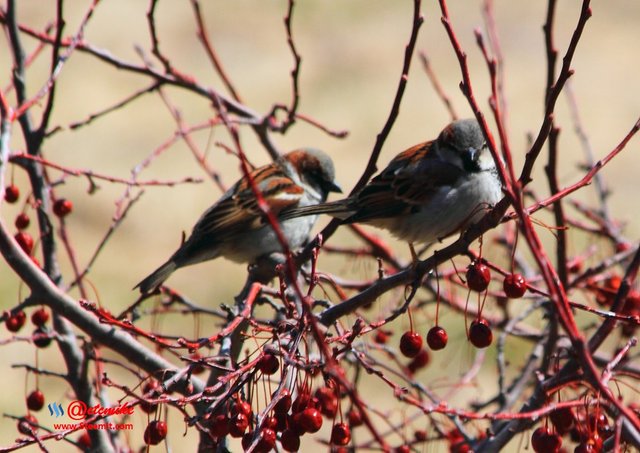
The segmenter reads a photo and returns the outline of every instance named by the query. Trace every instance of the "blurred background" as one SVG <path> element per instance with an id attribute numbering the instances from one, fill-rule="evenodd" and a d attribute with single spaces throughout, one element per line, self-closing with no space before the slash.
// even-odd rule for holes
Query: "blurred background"
<path id="1" fill-rule="evenodd" d="M 295 4 L 292 35 L 302 58 L 299 111 L 333 130 L 348 130 L 348 137 L 339 140 L 300 121 L 285 136 L 273 135 L 274 141 L 283 152 L 303 145 L 326 149 L 337 165 L 337 179 L 348 192 L 364 169 L 373 144 L 390 112 L 411 27 L 412 1 L 354 0 L 335 2 L 308 0 Z M 113 68 L 89 55 L 75 51 L 59 75 L 57 97 L 51 126 L 62 128 L 45 142 L 45 157 L 57 164 L 127 179 L 135 167 L 174 137 L 176 125 L 168 108 L 157 94 L 150 94 L 84 127 L 72 131 L 69 126 L 109 107 L 151 83 L 148 78 Z M 93 298 L 116 313 L 132 303 L 138 294 L 130 289 L 174 251 L 201 213 L 222 194 L 183 142 L 177 139 L 141 173 L 140 180 L 181 180 L 187 177 L 203 178 L 202 184 L 180 184 L 173 187 L 149 187 L 105 247 L 88 278 L 96 288 Z M 596 158 L 602 158 L 619 143 L 639 117 L 640 97 L 637 80 L 640 67 L 640 2 L 628 0 L 593 3 L 593 13 L 574 58 L 571 86 Z M 290 104 L 292 57 L 287 46 L 283 20 L 288 6 L 285 1 L 242 0 L 236 2 L 209 0 L 202 5 L 209 35 L 224 67 L 246 105 L 263 115 L 276 103 Z M 529 134 L 537 134 L 542 121 L 546 64 L 542 27 L 545 17 L 545 2 L 499 2 L 495 2 L 495 19 L 503 53 L 510 143 L 517 168 L 523 162 Z M 66 222 L 78 264 L 84 267 L 108 229 L 126 186 L 99 181 L 100 190 L 90 195 L 86 178 L 66 177 L 57 188 L 57 195 L 72 200 L 75 210 Z M 127 62 L 142 63 L 137 48 L 159 69 L 162 64 L 153 58 L 146 19 L 147 2 L 112 0 L 99 4 L 85 31 L 85 41 Z M 434 138 L 451 119 L 416 56 L 398 119 L 384 147 L 378 166 L 382 168 L 395 154 L 416 143 Z M 197 37 L 194 17 L 189 2 L 160 1 L 157 13 L 160 49 L 178 70 L 194 77 L 202 84 L 226 93 Z M 232 302 L 245 280 L 246 267 L 220 259 L 176 272 L 168 283 L 198 303 L 213 307 Z M 441 23 L 437 1 L 422 4 L 424 19 L 416 49 L 427 53 L 433 69 L 461 118 L 472 114 L 458 87 L 461 78 L 458 64 Z M 626 236 L 636 241 L 640 231 L 637 204 L 639 142 L 637 138 L 602 173 L 611 190 L 610 213 L 623 222 Z M 490 88 L 486 65 L 475 43 L 474 28 L 486 31 L 481 1 L 449 2 L 452 23 L 467 54 L 476 97 L 487 117 Z M 2 346 L 3 364 L 0 369 L 6 391 L 0 394 L 0 409 L 3 414 L 23 415 L 25 395 L 35 386 L 34 377 L 11 365 L 35 362 L 33 346 L 18 342 Z M 555 116 L 560 127 L 561 185 L 572 184 L 583 175 L 584 154 L 574 130 L 565 95 L 560 97 Z M 233 144 L 224 128 L 212 128 L 191 135 L 228 188 L 240 175 L 238 161 L 214 143 Z M 453 342 L 445 365 L 439 356 L 424 374 L 424 381 L 435 387 L 450 373 L 463 374 L 473 361 L 473 351 L 463 341 Z M 188 126 L 212 119 L 214 111 L 205 99 L 170 86 L 164 93 Z M 19 0 L 19 22 L 35 30 L 43 30 L 55 17 L 54 2 Z M 580 2 L 558 2 L 555 37 L 561 60 L 578 17 Z M 191 316 L 164 317 L 159 331 L 192 337 L 210 335 L 216 324 L 206 320 L 197 324 Z M 0 265 L 0 309 L 9 309 L 28 293 L 3 261 Z M 363 278 L 376 271 L 373 259 L 348 261 L 323 254 L 320 267 Z M 46 80 L 49 63 L 47 50 L 27 70 L 27 88 L 32 96 Z M 269 157 L 249 128 L 240 128 L 243 148 L 255 166 L 268 162 Z M 90 2 L 73 0 L 65 2 L 66 35 L 74 34 Z M 12 59 L 6 32 L 0 38 L 0 87 L 5 90 L 11 83 Z M 47 401 L 68 401 L 65 385 L 54 378 L 39 378 Z M 181 451 L 190 451 L 198 438 L 192 429 L 183 438 L 181 420 L 176 415 L 170 435 Z M 39 366 L 64 371 L 55 347 L 39 352 Z M 18 435 L 13 421 L 0 418 L 0 446 L 9 446 Z M 370 396 L 381 410 L 394 407 L 391 391 L 382 388 Z M 532 186 L 541 197 L 548 192 L 541 157 Z M 131 445 L 141 445 L 146 416 L 136 413 Z M 25 193 L 29 188 L 22 170 L 15 168 L 7 173 Z M 350 245 L 354 239 L 349 231 L 340 231 L 332 240 L 333 245 Z M 17 153 L 25 148 L 16 122 L 10 147 Z M 3 204 L 1 215 L 11 225 L 19 207 Z M 61 246 L 60 258 L 67 284 L 72 277 L 69 262 Z M 376 230 L 407 259 L 406 246 Z M 470 391 L 487 394 L 493 384 L 477 381 Z M 48 442 L 49 451 L 69 451 L 71 445 Z M 581 195 L 583 201 L 595 204 L 595 192 L 589 187 Z M 23 35 L 23 42 L 28 54 L 38 46 L 36 41 Z M 31 114 L 38 119 L 43 106 L 35 106 Z M 398 320 L 398 330 L 406 329 L 407 320 Z M 49 423 L 45 408 L 40 417 L 43 424 Z M 419 326 L 430 326 L 427 318 L 417 320 Z M 582 244 L 570 244 L 578 252 Z M 328 221 L 320 219 L 318 230 Z"/>

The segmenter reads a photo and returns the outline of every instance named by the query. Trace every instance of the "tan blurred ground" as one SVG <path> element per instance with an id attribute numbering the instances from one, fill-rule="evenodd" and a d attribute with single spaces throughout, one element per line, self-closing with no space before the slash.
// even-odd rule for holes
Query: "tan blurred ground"
<path id="1" fill-rule="evenodd" d="M 273 137 L 282 150 L 309 144 L 326 150 L 335 158 L 339 182 L 349 190 L 362 171 L 376 137 L 387 117 L 398 80 L 404 47 L 409 35 L 412 1 L 357 0 L 334 2 L 308 0 L 297 4 L 294 19 L 294 35 L 302 60 L 300 111 L 335 129 L 348 129 L 349 137 L 339 141 L 304 123 L 297 124 L 286 136 Z M 612 149 L 637 120 L 640 106 L 638 83 L 640 36 L 640 2 L 597 2 L 575 57 L 572 82 L 585 127 L 598 158 Z M 90 274 L 102 304 L 117 312 L 136 298 L 130 288 L 175 250 L 182 231 L 189 230 L 201 212 L 221 194 L 209 180 L 203 184 L 149 189 L 109 244 Z M 287 2 L 258 0 L 202 2 L 211 37 L 225 67 L 248 107 L 264 113 L 275 103 L 289 103 L 292 60 L 286 45 L 283 23 Z M 132 168 L 173 135 L 176 126 L 157 95 L 147 95 L 132 105 L 80 130 L 59 132 L 45 145 L 46 157 L 60 163 L 127 179 Z M 545 2 L 496 2 L 496 17 L 506 64 L 510 136 L 516 164 L 523 162 L 527 133 L 538 131 L 543 108 L 542 93 L 546 70 L 542 31 Z M 64 127 L 108 106 L 147 84 L 147 79 L 118 71 L 76 52 L 61 73 L 53 124 Z M 384 148 L 381 165 L 405 147 L 435 136 L 450 118 L 415 59 L 400 116 Z M 150 52 L 145 17 L 148 2 L 113 0 L 100 3 L 86 31 L 86 40 L 125 60 L 139 63 L 134 44 Z M 100 182 L 101 190 L 89 197 L 85 179 L 68 178 L 57 194 L 71 198 L 77 207 L 68 223 L 79 262 L 84 264 L 106 231 L 124 186 Z M 160 45 L 177 68 L 198 78 L 204 84 L 223 89 L 195 35 L 194 20 L 187 2 L 159 2 Z M 177 272 L 169 282 L 197 301 L 214 305 L 230 301 L 244 280 L 244 267 L 221 260 Z M 425 2 L 418 48 L 427 52 L 439 77 L 460 115 L 468 116 L 471 112 L 457 87 L 460 80 L 459 67 L 444 32 L 436 2 Z M 614 193 L 610 203 L 614 215 L 627 221 L 627 237 L 636 240 L 640 231 L 636 200 L 639 143 L 637 138 L 603 173 Z M 483 26 L 479 2 L 450 2 L 453 24 L 467 52 L 477 99 L 489 116 L 486 100 L 489 92 L 487 70 L 474 41 L 473 28 Z M 24 409 L 24 372 L 10 368 L 11 363 L 34 362 L 32 348 L 16 344 L 2 348 L 4 392 L 0 394 L 1 412 L 19 415 Z M 180 142 L 165 153 L 142 175 L 142 179 L 181 179 L 188 176 L 206 177 L 184 144 Z M 581 170 L 576 167 L 582 152 L 572 128 L 564 95 L 558 102 L 557 121 L 563 128 L 560 144 L 562 155 L 561 182 L 566 185 L 580 178 Z M 237 161 L 212 143 L 219 140 L 231 144 L 226 132 L 220 129 L 195 135 L 196 144 L 209 153 L 211 164 L 220 170 L 228 186 L 239 176 Z M 448 353 L 456 358 L 447 369 L 438 360 L 424 377 L 426 383 L 439 383 L 447 373 L 461 374 L 473 362 L 473 353 L 462 341 Z M 209 119 L 211 110 L 205 101 L 175 89 L 166 91 L 188 124 Z M 19 0 L 18 4 L 20 20 L 39 30 L 53 17 L 50 2 Z M 556 39 L 562 55 L 577 18 L 579 3 L 559 2 Z M 0 264 L 1 309 L 12 306 L 24 292 L 4 264 Z M 249 129 L 242 131 L 242 144 L 254 163 L 263 164 L 268 158 Z M 194 429 L 183 439 L 181 421 L 176 418 L 171 425 L 176 451 L 190 451 L 196 440 Z M 75 30 L 88 2 L 77 0 L 66 2 L 67 34 Z M 0 87 L 10 83 L 11 65 L 5 34 L 0 39 Z M 28 82 L 31 94 L 39 88 L 49 61 L 42 59 L 29 72 Z M 64 388 L 52 378 L 40 379 L 48 400 L 64 400 Z M 0 446 L 10 445 L 17 435 L 14 422 L 0 418 Z M 394 404 L 389 391 L 377 386 L 370 393 L 371 401 L 381 408 Z M 41 366 L 63 371 L 58 354 L 52 348 L 39 356 Z M 194 332 L 191 318 L 175 317 L 167 331 Z M 145 418 L 137 414 L 133 445 L 140 445 Z M 533 184 L 540 195 L 548 190 L 541 170 Z M 352 239 L 348 232 L 340 232 L 333 242 L 345 245 Z M 74 447 L 48 442 L 49 451 L 68 451 Z M 16 124 L 12 148 L 23 149 Z M 372 264 L 350 264 L 361 276 Z M 470 390 L 488 396 L 489 383 Z M 4 207 L 3 218 L 13 220 L 12 207 Z M 586 189 L 584 201 L 593 201 L 593 190 Z M 50 420 L 46 409 L 38 415 L 44 423 Z M 26 49 L 34 49 L 34 41 L 24 37 Z M 404 245 L 391 241 L 405 255 Z M 15 177 L 26 188 L 19 170 Z M 68 260 L 62 259 L 68 272 Z"/>

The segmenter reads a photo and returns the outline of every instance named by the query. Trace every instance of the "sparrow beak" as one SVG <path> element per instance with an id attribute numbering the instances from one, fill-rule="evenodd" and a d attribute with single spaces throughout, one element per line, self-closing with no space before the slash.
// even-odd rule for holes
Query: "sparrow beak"
<path id="1" fill-rule="evenodd" d="M 336 182 L 332 181 L 325 181 L 324 183 L 324 187 L 327 192 L 332 192 L 341 193 L 343 192 L 341 188 Z"/>

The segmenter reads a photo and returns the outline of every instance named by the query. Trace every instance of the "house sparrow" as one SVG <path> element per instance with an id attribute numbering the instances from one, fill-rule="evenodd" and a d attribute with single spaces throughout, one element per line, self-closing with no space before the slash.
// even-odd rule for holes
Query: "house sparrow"
<path id="1" fill-rule="evenodd" d="M 340 219 L 345 223 L 364 223 L 388 230 L 396 237 L 408 242 L 415 262 L 416 258 L 413 246 L 414 242 L 430 244 L 463 229 L 470 224 L 480 219 L 485 212 L 501 199 L 501 186 L 495 162 L 487 147 L 481 128 L 475 119 L 465 119 L 452 122 L 440 134 L 436 140 L 418 144 L 397 155 L 382 172 L 375 177 L 363 188 L 346 199 L 304 207 L 295 208 L 287 212 L 284 218 L 288 218 L 325 213 Z"/>
<path id="2" fill-rule="evenodd" d="M 144 294 L 156 289 L 178 268 L 223 256 L 236 262 L 253 262 L 259 257 L 283 250 L 275 232 L 258 206 L 256 198 L 246 177 L 237 182 L 212 206 L 197 221 L 190 236 L 166 262 L 136 286 Z M 289 152 L 274 163 L 256 169 L 251 172 L 252 178 L 273 214 L 279 218 L 281 214 L 294 207 L 310 206 L 325 201 L 329 192 L 342 192 L 335 180 L 334 164 L 326 153 L 316 149 L 307 148 Z M 316 220 L 316 214 L 280 222 L 280 228 L 290 248 L 295 249 L 304 245 Z"/>

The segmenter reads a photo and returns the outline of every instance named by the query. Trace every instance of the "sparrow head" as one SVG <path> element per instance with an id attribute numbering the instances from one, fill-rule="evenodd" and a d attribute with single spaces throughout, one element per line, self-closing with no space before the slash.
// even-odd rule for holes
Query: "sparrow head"
<path id="1" fill-rule="evenodd" d="M 481 128 L 475 119 L 462 119 L 450 123 L 440 134 L 437 140 L 437 146 L 439 155 L 445 160 L 458 166 L 468 172 L 472 173 L 489 170 L 495 167 L 495 163 L 486 145 L 485 139 Z"/>
<path id="2" fill-rule="evenodd" d="M 290 163 L 300 176 L 303 182 L 308 184 L 322 192 L 325 198 L 329 192 L 336 192 L 340 193 L 343 191 L 335 181 L 335 170 L 333 162 L 329 155 L 319 149 L 311 148 L 304 148 L 287 153 L 283 158 Z"/>

